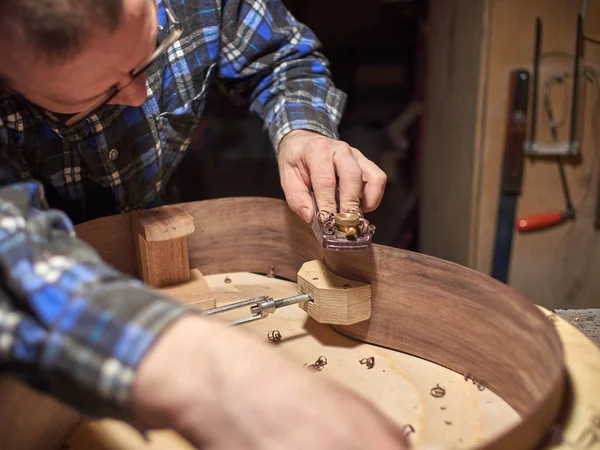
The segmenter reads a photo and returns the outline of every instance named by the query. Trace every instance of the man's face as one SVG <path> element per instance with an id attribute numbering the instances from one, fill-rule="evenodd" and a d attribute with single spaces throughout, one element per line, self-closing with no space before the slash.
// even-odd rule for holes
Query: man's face
<path id="1" fill-rule="evenodd" d="M 140 74 L 133 82 L 130 73 L 134 67 L 143 62 L 150 56 L 156 47 L 158 27 L 156 4 L 154 0 L 123 0 L 124 9 L 122 19 L 117 31 L 110 33 L 99 25 L 92 32 L 83 49 L 75 58 L 63 63 L 48 63 L 37 57 L 35 52 L 24 42 L 10 41 L 0 44 L 0 68 L 8 78 L 10 89 L 19 93 L 36 105 L 53 112 L 63 114 L 72 114 L 80 112 L 92 106 L 112 87 L 125 88 L 109 103 L 136 106 L 141 105 L 147 98 L 144 74 Z"/>

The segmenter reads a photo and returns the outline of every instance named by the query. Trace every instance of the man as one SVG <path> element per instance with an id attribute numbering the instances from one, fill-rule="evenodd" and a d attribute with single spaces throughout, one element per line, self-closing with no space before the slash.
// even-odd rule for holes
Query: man
<path id="1" fill-rule="evenodd" d="M 262 118 L 278 156 L 282 186 L 290 207 L 309 223 L 314 214 L 313 193 L 319 209 L 335 210 L 338 189 L 341 211 L 360 205 L 365 212 L 378 207 L 385 184 L 385 174 L 357 150 L 338 140 L 336 130 L 345 96 L 332 85 L 325 60 L 312 33 L 292 17 L 279 0 L 0 0 L 0 73 L 4 92 L 0 94 L 0 153 L 4 177 L 16 182 L 0 191 L 0 268 L 5 276 L 0 284 L 0 363 L 4 371 L 90 415 L 121 418 L 140 428 L 173 427 L 194 445 L 212 449 L 277 448 L 399 448 L 404 440 L 398 429 L 357 396 L 302 371 L 242 331 L 227 328 L 162 297 L 159 293 L 109 268 L 73 234 L 71 224 L 97 217 L 160 205 L 163 188 L 189 145 L 189 139 L 203 112 L 207 87 L 217 79 L 236 95 L 250 100 L 250 108 Z M 259 379 L 266 389 L 254 390 L 252 381 Z"/>

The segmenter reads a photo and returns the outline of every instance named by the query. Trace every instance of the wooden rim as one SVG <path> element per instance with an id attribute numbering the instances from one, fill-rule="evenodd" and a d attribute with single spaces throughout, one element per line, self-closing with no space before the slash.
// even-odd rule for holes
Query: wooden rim
<path id="1" fill-rule="evenodd" d="M 264 198 L 228 198 L 177 205 L 194 217 L 196 232 L 188 238 L 191 265 L 206 274 L 233 272 L 269 272 L 294 281 L 303 262 L 321 258 L 334 273 L 371 284 L 373 291 L 373 311 L 370 321 L 347 327 L 335 327 L 337 331 L 355 339 L 405 352 L 441 365 L 472 379 L 495 392 L 518 412 L 523 421 L 478 448 L 485 449 L 515 448 L 530 449 L 540 442 L 558 415 L 563 397 L 566 375 L 562 343 L 551 321 L 534 305 L 513 289 L 473 270 L 425 255 L 377 245 L 369 251 L 345 253 L 323 250 L 308 227 L 280 200 Z M 137 275 L 129 214 L 95 220 L 78 226 L 77 234 L 98 250 L 106 261 L 126 273 Z M 242 215 L 246 218 L 244 222 L 234 219 Z"/>

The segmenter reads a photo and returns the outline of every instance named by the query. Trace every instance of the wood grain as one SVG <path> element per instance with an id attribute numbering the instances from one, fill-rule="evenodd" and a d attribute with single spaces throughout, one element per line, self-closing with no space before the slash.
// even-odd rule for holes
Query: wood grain
<path id="1" fill-rule="evenodd" d="M 302 264 L 308 260 L 323 259 L 331 271 L 346 278 L 370 283 L 372 287 L 372 317 L 368 322 L 348 327 L 336 327 L 338 331 L 357 339 L 415 355 L 471 377 L 504 398 L 521 416 L 524 421 L 480 448 L 531 448 L 538 442 L 559 411 L 565 382 L 565 375 L 562 345 L 554 327 L 535 306 L 515 290 L 484 275 L 461 266 L 424 255 L 376 245 L 369 251 L 351 255 L 323 251 L 308 226 L 292 213 L 283 201 L 271 199 L 236 198 L 191 203 L 180 206 L 194 218 L 197 232 L 189 239 L 190 264 L 206 274 L 238 271 L 268 273 L 273 265 L 276 274 L 294 281 Z M 243 215 L 248 219 L 243 224 L 231 219 Z"/>
<path id="2" fill-rule="evenodd" d="M 138 233 L 148 242 L 165 241 L 186 237 L 192 234 L 195 230 L 194 221 L 192 217 L 184 211 L 177 207 L 159 207 L 148 210 L 142 210 L 133 212 L 131 216 L 135 217 L 134 226 L 134 231 Z"/>
<path id="3" fill-rule="evenodd" d="M 487 62 L 486 41 L 481 38 L 489 33 L 488 22 L 493 0 L 466 0 L 444 1 L 431 1 L 427 27 L 427 66 L 426 94 L 427 110 L 425 122 L 425 146 L 422 154 L 420 196 L 420 248 L 425 253 L 468 266 L 472 262 L 471 247 L 477 224 L 476 219 L 479 153 L 481 135 L 481 95 L 485 92 L 484 75 Z"/>
<path id="4" fill-rule="evenodd" d="M 414 448 L 419 449 L 424 445 L 431 444 L 438 448 L 466 449 L 476 447 L 519 421 L 518 416 L 505 403 L 489 390 L 480 391 L 461 375 L 409 355 L 350 340 L 313 321 L 307 321 L 296 308 L 286 308 L 277 312 L 267 320 L 248 324 L 248 330 L 263 339 L 272 328 L 280 330 L 283 337 L 275 348 L 300 365 L 319 354 L 327 355 L 329 362 L 325 370 L 314 376 L 328 376 L 345 384 L 373 401 L 375 405 L 399 424 L 412 424 L 416 431 L 409 436 Z M 600 429 L 598 421 L 598 399 L 589 393 L 600 391 L 600 350 L 574 327 L 551 312 L 540 307 L 541 312 L 553 323 L 565 346 L 565 360 L 569 376 L 569 388 L 557 423 L 553 425 L 549 434 L 555 443 L 543 445 L 539 449 L 551 450 L 596 449 L 600 442 Z M 144 441 L 136 431 L 121 423 L 105 420 L 81 425 L 69 441 L 70 450 L 187 450 L 193 448 L 170 431 L 151 432 L 149 441 Z M 246 273 L 225 273 L 205 278 L 220 305 L 265 294 L 278 298 L 294 295 L 295 287 L 284 281 Z M 366 370 L 355 362 L 365 356 L 374 356 L 376 361 L 374 370 Z M 442 398 L 433 398 L 428 391 L 436 384 L 446 387 L 446 395 Z M 235 316 L 222 318 L 231 321 L 239 317 Z"/>
<path id="5" fill-rule="evenodd" d="M 17 381 L 6 378 L 0 378 L 0 450 L 59 450 L 81 421 L 81 416 L 69 408 L 49 397 L 36 392 Z"/>
<path id="6" fill-rule="evenodd" d="M 165 287 L 174 285 L 189 281 L 190 277 L 190 268 L 188 256 L 188 247 L 187 238 L 179 238 L 166 241 L 148 241 L 142 236 L 138 234 L 138 272 L 142 281 L 153 287 Z"/>
<path id="7" fill-rule="evenodd" d="M 190 272 L 187 237 L 195 231 L 193 218 L 178 207 L 166 208 L 162 207 L 143 211 L 135 211 L 131 213 L 131 227 L 137 258 L 137 273 L 141 280 L 153 287 L 164 287 L 179 284 L 190 280 Z"/>
<path id="8" fill-rule="evenodd" d="M 587 10 L 584 16 L 583 32 L 585 36 L 596 41 L 600 42 L 600 0 L 587 0 Z"/>
<path id="9" fill-rule="evenodd" d="M 291 361 L 298 367 L 312 363 L 322 354 L 329 361 L 323 371 L 310 373 L 310 377 L 329 378 L 366 397 L 381 411 L 402 428 L 409 423 L 415 431 L 408 434 L 414 449 L 424 443 L 450 445 L 455 449 L 468 449 L 486 440 L 519 421 L 518 414 L 490 389 L 480 390 L 470 381 L 465 381 L 463 376 L 432 363 L 403 353 L 356 341 L 339 334 L 330 327 L 312 320 L 303 310 L 297 307 L 279 309 L 266 320 L 245 324 L 243 330 L 266 342 L 270 331 L 277 329 L 282 336 L 281 340 L 272 344 L 274 351 Z M 182 450 L 191 448 L 188 444 L 178 441 L 169 431 L 150 433 L 150 442 L 144 442 L 139 434 L 132 429 L 114 421 L 97 421 L 87 426 L 83 424 L 69 443 L 70 450 Z M 292 296 L 297 292 L 297 285 L 291 282 L 250 273 L 229 273 L 207 276 L 206 280 L 216 297 L 219 306 L 244 299 L 264 295 L 281 298 Z M 241 318 L 246 312 L 235 310 L 214 318 L 225 322 Z M 444 387 L 445 395 L 439 398 L 433 397 L 430 390 L 437 385 Z M 374 366 L 371 370 L 359 362 L 364 357 L 374 357 Z"/>
<path id="10" fill-rule="evenodd" d="M 169 296 L 178 300 L 182 303 L 188 305 L 193 305 L 201 309 L 209 309 L 215 307 L 215 303 L 216 301 L 212 292 L 206 282 L 202 273 L 197 269 L 192 269 L 190 273 L 190 281 L 163 288 L 160 290 Z"/>
<path id="11" fill-rule="evenodd" d="M 131 276 L 137 276 L 138 273 L 136 251 L 136 244 L 131 228 L 131 214 L 117 215 L 111 216 L 109 220 L 91 221 L 77 226 L 76 231 L 79 237 L 97 250 L 101 249 L 101 253 L 105 260 L 109 262 L 116 269 Z"/>

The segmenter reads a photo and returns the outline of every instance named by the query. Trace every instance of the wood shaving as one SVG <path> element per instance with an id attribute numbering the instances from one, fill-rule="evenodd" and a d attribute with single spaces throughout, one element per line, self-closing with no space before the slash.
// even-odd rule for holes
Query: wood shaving
<path id="1" fill-rule="evenodd" d="M 280 341 L 282 337 L 282 336 L 279 330 L 274 330 L 270 332 L 269 332 L 267 336 L 269 340 L 274 341 Z"/>
<path id="2" fill-rule="evenodd" d="M 320 356 L 315 363 L 309 365 L 308 366 L 306 362 L 302 367 L 306 367 L 315 371 L 321 371 L 326 364 L 327 366 L 327 358 L 324 356 Z"/>
<path id="3" fill-rule="evenodd" d="M 471 380 L 472 383 L 477 386 L 477 387 L 479 391 L 483 391 L 486 389 L 483 385 L 472 378 L 470 374 L 466 373 L 464 376 L 464 380 L 467 381 Z"/>
<path id="4" fill-rule="evenodd" d="M 412 433 L 415 433 L 415 428 L 410 424 L 406 424 L 402 427 L 402 431 L 403 431 L 405 436 L 406 436 Z"/>
<path id="5" fill-rule="evenodd" d="M 374 357 L 370 357 L 368 358 L 363 358 L 358 362 L 362 365 L 366 365 L 368 369 L 372 369 L 373 368 L 375 364 L 375 360 Z"/>
<path id="6" fill-rule="evenodd" d="M 436 398 L 440 398 L 445 396 L 446 392 L 445 388 L 441 386 L 438 384 L 436 384 L 436 386 L 432 388 L 430 392 L 431 396 L 432 396 Z"/>

